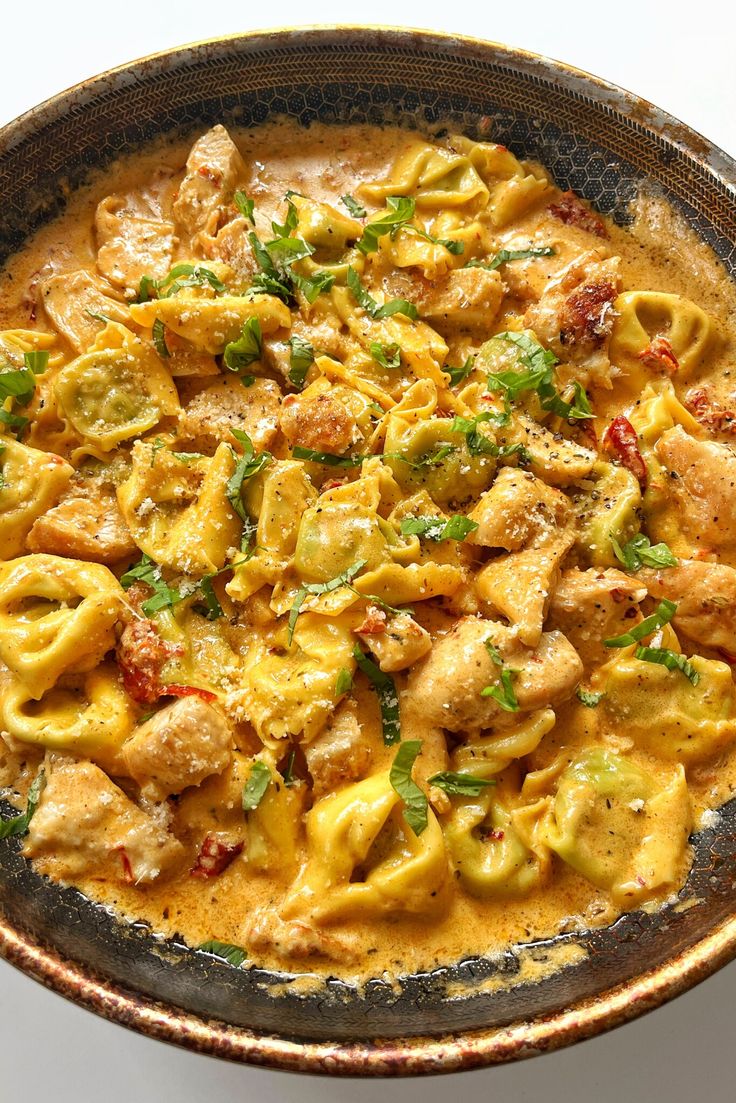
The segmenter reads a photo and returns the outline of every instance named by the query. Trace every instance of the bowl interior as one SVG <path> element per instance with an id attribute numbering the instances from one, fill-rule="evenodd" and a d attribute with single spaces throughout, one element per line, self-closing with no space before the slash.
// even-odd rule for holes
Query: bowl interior
<path id="1" fill-rule="evenodd" d="M 192 133 L 213 123 L 251 127 L 279 114 L 310 122 L 395 122 L 438 132 L 448 124 L 474 136 L 487 136 L 547 165 L 562 188 L 572 188 L 621 222 L 643 180 L 660 188 L 734 273 L 736 228 L 732 162 L 702 139 L 635 97 L 545 60 L 483 44 L 415 32 L 345 29 L 254 35 L 188 48 L 129 66 L 65 93 L 0 132 L 0 187 L 4 198 L 0 227 L 0 264 L 36 228 L 62 210 L 65 196 L 84 182 L 90 172 L 164 134 Z M 654 914 L 632 913 L 605 929 L 536 943 L 534 953 L 542 958 L 558 944 L 575 943 L 585 948 L 586 958 L 537 984 L 521 982 L 517 953 L 469 961 L 403 980 L 399 990 L 377 978 L 362 994 L 335 978 L 317 995 L 301 995 L 290 988 L 288 975 L 228 967 L 174 942 L 156 938 L 143 925 L 124 925 L 72 889 L 63 889 L 36 876 L 19 855 L 17 840 L 0 842 L 0 887 L 5 931 L 80 965 L 82 971 L 135 994 L 142 1008 L 155 1000 L 202 1018 L 296 1040 L 328 1040 L 365 1046 L 366 1039 L 392 1039 L 489 1030 L 510 1024 L 535 1022 L 585 1004 L 618 985 L 630 985 L 694 948 L 734 916 L 733 884 L 736 871 L 736 801 L 731 801 L 714 827 L 696 836 L 694 867 L 677 901 Z M 665 985 L 662 997 L 692 983 L 708 969 L 700 954 Z M 735 924 L 720 946 L 719 960 L 736 952 Z M 365 1047 L 344 1072 L 368 1070 Z M 500 976 L 497 991 L 478 989 L 478 982 Z M 79 996 L 68 976 L 67 994 Z"/>

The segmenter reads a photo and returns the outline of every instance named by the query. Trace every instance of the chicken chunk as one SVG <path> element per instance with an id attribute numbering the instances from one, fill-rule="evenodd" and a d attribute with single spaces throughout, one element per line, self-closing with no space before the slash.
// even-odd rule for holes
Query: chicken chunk
<path id="1" fill-rule="evenodd" d="M 126 306 L 114 298 L 111 286 L 84 270 L 79 270 L 53 276 L 40 285 L 41 300 L 48 317 L 58 332 L 64 336 L 79 354 L 86 351 L 106 324 L 105 318 L 127 325 L 131 322 L 130 315 Z"/>
<path id="2" fill-rule="evenodd" d="M 500 614 L 518 629 L 519 640 L 532 648 L 539 643 L 550 597 L 558 579 L 560 562 L 575 541 L 572 531 L 554 536 L 542 547 L 529 548 L 491 561 L 480 571 L 476 579 L 476 587 L 479 595 L 489 606 L 488 612 Z"/>
<path id="3" fill-rule="evenodd" d="M 201 783 L 204 779 L 225 769 L 231 761 L 233 735 L 229 725 L 218 709 L 196 697 L 184 697 L 163 708 L 137 728 L 122 747 L 122 759 L 130 775 L 140 786 L 145 795 L 153 799 L 160 799 Z"/>
<path id="4" fill-rule="evenodd" d="M 453 269 L 444 277 L 427 285 L 427 289 L 419 297 L 418 304 L 422 317 L 441 326 L 446 325 L 458 326 L 482 338 L 490 335 L 493 323 L 504 295 L 504 285 L 499 272 L 477 267 Z"/>
<path id="5" fill-rule="evenodd" d="M 127 556 L 135 555 L 137 549 L 120 511 L 114 488 L 94 480 L 87 483 L 78 483 L 60 503 L 36 520 L 27 538 L 28 551 L 47 553 L 108 564 L 115 563 Z"/>
<path id="6" fill-rule="evenodd" d="M 616 569 L 611 568 L 604 570 L 591 569 L 583 571 L 576 569 L 564 571 L 552 594 L 547 620 L 547 628 L 562 631 L 579 653 L 587 666 L 593 666 L 610 658 L 610 652 L 603 643 L 604 639 L 620 635 L 627 631 L 640 619 L 638 604 L 646 595 L 646 585 Z"/>
<path id="7" fill-rule="evenodd" d="M 660 570 L 642 568 L 636 577 L 654 598 L 666 598 L 677 603 L 677 612 L 672 622 L 675 629 L 689 637 L 695 643 L 727 652 L 731 656 L 736 655 L 736 569 L 725 564 L 694 560 L 684 560 L 679 566 Z"/>
<path id="8" fill-rule="evenodd" d="M 98 766 L 82 761 L 56 760 L 48 771 L 46 786 L 30 825 L 24 853 L 35 860 L 39 871 L 55 878 L 70 880 L 86 876 L 113 878 L 123 882 L 150 883 L 176 870 L 184 856 L 183 846 L 167 830 L 164 811 L 159 817 L 142 810 L 117 787 Z"/>
<path id="9" fill-rule="evenodd" d="M 98 245 L 97 266 L 100 273 L 112 283 L 130 294 L 136 292 L 144 275 L 159 280 L 163 279 L 170 269 L 175 240 L 173 223 L 158 219 L 142 217 L 127 207 L 125 197 L 114 195 L 106 198 L 98 205 L 95 218 L 95 226 Z"/>
<path id="10" fill-rule="evenodd" d="M 686 538 L 695 546 L 708 551 L 717 551 L 733 556 L 736 552 L 736 511 L 733 506 L 736 493 L 736 452 L 727 445 L 710 441 L 700 441 L 691 436 L 679 425 L 664 433 L 655 446 L 655 452 L 666 471 L 666 492 L 677 506 L 679 525 Z"/>
<path id="11" fill-rule="evenodd" d="M 222 125 L 218 124 L 197 140 L 191 150 L 186 165 L 186 172 L 173 205 L 173 212 L 176 225 L 186 235 L 192 236 L 203 232 L 209 236 L 216 233 L 220 216 L 225 204 L 230 200 L 238 179 L 245 175 L 245 166 L 240 154 L 227 131 Z"/>
<path id="12" fill-rule="evenodd" d="M 253 228 L 249 221 L 242 217 L 231 220 L 218 232 L 211 246 L 207 251 L 208 255 L 227 264 L 244 286 L 250 284 L 254 275 L 260 270 L 248 237 Z"/>
<path id="13" fill-rule="evenodd" d="M 189 443 L 195 450 L 212 453 L 222 441 L 232 442 L 232 429 L 243 431 L 249 435 L 257 452 L 271 446 L 277 432 L 281 391 L 275 381 L 261 378 L 246 388 L 237 377 L 227 376 L 210 385 L 192 397 L 185 405 L 179 417 L 178 434 L 181 440 Z"/>
<path id="14" fill-rule="evenodd" d="M 333 713 L 323 731 L 310 743 L 304 746 L 304 751 L 310 773 L 313 779 L 315 799 L 323 796 L 346 782 L 356 780 L 366 775 L 373 759 L 374 748 L 370 739 L 362 732 L 357 715 L 357 706 L 351 698 L 345 698 Z"/>
<path id="15" fill-rule="evenodd" d="M 385 623 L 379 632 L 358 631 L 358 635 L 370 647 L 378 661 L 381 671 L 394 672 L 408 668 L 431 649 L 432 643 L 430 634 L 415 621 L 409 614 L 402 613 L 390 618 L 385 618 Z"/>
<path id="16" fill-rule="evenodd" d="M 491 655 L 485 643 L 490 642 L 497 648 L 504 666 L 518 672 L 513 678 L 513 687 L 519 710 L 524 712 L 559 703 L 569 697 L 582 676 L 583 665 L 575 650 L 562 634 L 555 631 L 543 634 L 536 649 L 525 648 L 514 630 L 490 620 L 468 617 L 460 620 L 447 635 L 435 643 L 429 657 L 409 674 L 407 692 L 414 701 L 421 703 L 426 722 L 456 732 L 475 732 L 493 725 L 506 715 L 493 696 L 482 696 L 483 688 L 499 684 L 501 668 Z"/>
<path id="17" fill-rule="evenodd" d="M 282 404 L 280 418 L 280 427 L 291 447 L 297 446 L 338 454 L 344 454 L 360 436 L 355 419 L 343 403 L 329 392 L 312 395 L 287 395 Z"/>
<path id="18" fill-rule="evenodd" d="M 551 533 L 568 524 L 571 512 L 569 502 L 563 493 L 550 487 L 530 473 L 516 468 L 507 467 L 500 470 L 491 488 L 485 492 L 469 515 L 470 519 L 478 524 L 478 528 L 467 537 L 468 543 L 493 548 L 502 548 L 508 551 L 516 551 L 528 545 L 535 546 L 545 541 Z"/>

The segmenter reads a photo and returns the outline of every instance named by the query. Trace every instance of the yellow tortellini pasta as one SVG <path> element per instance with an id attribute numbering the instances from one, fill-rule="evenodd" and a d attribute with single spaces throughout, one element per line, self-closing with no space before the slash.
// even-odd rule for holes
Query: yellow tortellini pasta
<path id="1" fill-rule="evenodd" d="M 17 677 L 31 699 L 38 700 L 51 689 L 62 674 L 88 671 L 94 668 L 115 644 L 114 626 L 120 615 L 123 592 L 115 576 L 101 564 L 87 563 L 44 554 L 36 554 L 23 557 L 0 565 L 0 658 Z"/>
<path id="2" fill-rule="evenodd" d="M 382 183 L 362 184 L 358 193 L 375 202 L 379 202 L 390 196 L 414 196 L 418 209 L 441 209 L 466 206 L 476 209 L 485 206 L 488 200 L 489 192 L 468 156 L 445 149 L 420 141 L 410 143 L 394 164 L 390 179 Z"/>
<path id="3" fill-rule="evenodd" d="M 577 543 L 584 558 L 590 565 L 598 567 L 616 566 L 619 562 L 615 555 L 612 539 L 622 547 L 639 531 L 642 496 L 638 481 L 627 468 L 603 461 L 598 461 L 593 468 L 592 477 L 577 501 L 577 508 L 579 517 Z"/>
<path id="4" fill-rule="evenodd" d="M 4 687 L 0 704 L 0 721 L 3 727 L 14 739 L 27 744 L 35 744 L 50 750 L 90 758 L 114 774 L 124 772 L 117 754 L 135 725 L 136 712 L 132 702 L 123 689 L 118 670 L 111 664 L 104 664 L 72 679 L 67 678 L 65 684 L 57 684 L 39 697 L 34 697 L 19 678 Z"/>
<path id="5" fill-rule="evenodd" d="M 306 785 L 302 782 L 287 786 L 277 771 L 267 766 L 271 773 L 271 779 L 263 797 L 255 808 L 247 812 L 248 838 L 246 856 L 248 864 L 253 870 L 287 880 L 292 877 L 299 860 L 302 837 L 302 819 L 308 795 Z"/>
<path id="6" fill-rule="evenodd" d="M 69 485 L 74 470 L 71 465 L 55 454 L 29 447 L 10 438 L 4 438 L 0 443 L 0 545 L 4 557 L 11 558 L 20 555 L 25 547 L 25 540 L 34 522 L 55 504 Z"/>
<path id="7" fill-rule="evenodd" d="M 615 315 L 609 350 L 611 360 L 624 374 L 628 385 L 638 391 L 647 384 L 649 377 L 642 364 L 642 358 L 654 337 L 664 337 L 668 342 L 679 366 L 679 372 L 686 377 L 690 376 L 706 354 L 715 336 L 714 326 L 705 311 L 692 301 L 679 295 L 650 291 L 632 291 L 621 294 L 614 302 Z"/>
<path id="8" fill-rule="evenodd" d="M 227 496 L 227 485 L 235 470 L 235 454 L 229 445 L 221 443 L 212 458 L 201 456 L 184 461 L 167 449 L 137 441 L 132 451 L 132 470 L 129 477 L 118 489 L 118 500 L 122 514 L 138 546 L 157 563 L 194 575 L 212 573 L 222 568 L 229 550 L 236 547 L 242 526 Z"/>
<path id="9" fill-rule="evenodd" d="M 417 837 L 404 820 L 398 795 L 391 785 L 387 773 L 381 773 L 324 798 L 307 814 L 307 861 L 281 909 L 281 914 L 287 918 L 305 915 L 324 923 L 370 916 L 411 914 L 435 917 L 446 908 L 449 871 L 443 835 L 436 817 L 429 810 L 427 828 Z"/>
<path id="10" fill-rule="evenodd" d="M 625 757 L 599 748 L 591 748 L 582 752 L 560 777 L 555 795 L 545 816 L 538 836 L 565 861 L 595 885 L 610 892 L 617 903 L 627 905 L 647 899 L 679 881 L 686 856 L 687 840 L 691 825 L 689 796 L 682 767 L 677 767 L 666 785 L 659 785 L 652 776 Z"/>
<path id="11" fill-rule="evenodd" d="M 152 327 L 157 320 L 190 343 L 196 349 L 213 355 L 222 353 L 227 345 L 240 337 L 243 326 L 252 319 L 257 320 L 263 334 L 270 334 L 281 328 L 290 328 L 291 314 L 283 302 L 271 295 L 263 295 L 252 299 L 230 294 L 223 294 L 217 297 L 206 297 L 191 288 L 170 296 L 131 306 L 130 311 L 134 322 L 143 327 Z"/>

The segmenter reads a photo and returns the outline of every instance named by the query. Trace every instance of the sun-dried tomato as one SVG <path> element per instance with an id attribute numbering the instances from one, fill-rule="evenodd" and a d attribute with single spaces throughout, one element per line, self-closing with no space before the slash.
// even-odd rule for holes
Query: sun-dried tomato
<path id="1" fill-rule="evenodd" d="M 679 369 L 679 364 L 668 339 L 660 334 L 651 339 L 648 345 L 638 356 L 646 366 L 662 369 L 670 376 L 674 375 Z"/>
<path id="2" fill-rule="evenodd" d="M 608 234 L 604 221 L 598 214 L 591 209 L 572 191 L 568 190 L 561 195 L 557 202 L 549 206 L 549 213 L 564 223 L 574 225 L 597 236 L 607 238 Z"/>
<path id="3" fill-rule="evenodd" d="M 647 484 L 647 468 L 638 446 L 638 440 L 636 432 L 630 421 L 623 415 L 617 415 L 604 433 L 601 446 L 603 450 L 615 456 L 623 467 L 627 468 L 637 479 L 644 489 Z"/>
<path id="4" fill-rule="evenodd" d="M 386 631 L 386 612 L 373 605 L 369 605 L 366 609 L 365 614 L 365 618 L 361 625 L 357 628 L 357 632 L 371 635 L 380 634 Z"/>
<path id="5" fill-rule="evenodd" d="M 207 702 L 213 702 L 217 700 L 217 694 L 202 688 L 188 685 L 168 684 L 161 687 L 159 696 L 174 696 L 180 698 L 190 696 L 196 696 Z"/>
<path id="6" fill-rule="evenodd" d="M 220 841 L 213 836 L 209 835 L 204 839 L 197 857 L 195 864 L 190 871 L 190 876 L 202 879 L 217 876 L 222 873 L 243 850 L 243 842 L 231 845 Z"/>

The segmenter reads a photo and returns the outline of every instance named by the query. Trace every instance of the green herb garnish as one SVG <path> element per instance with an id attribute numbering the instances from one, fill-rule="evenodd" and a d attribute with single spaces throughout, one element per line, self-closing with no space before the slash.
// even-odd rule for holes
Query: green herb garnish
<path id="1" fill-rule="evenodd" d="M 243 191 L 236 190 L 233 196 L 233 201 L 237 209 L 241 215 L 255 225 L 254 212 L 255 201 L 251 198 L 247 197 Z"/>
<path id="2" fill-rule="evenodd" d="M 566 419 L 586 419 L 594 417 L 585 391 L 577 381 L 573 385 L 574 398 L 571 403 L 564 400 L 553 385 L 554 368 L 558 361 L 554 353 L 546 349 L 526 333 L 505 332 L 496 335 L 495 339 L 503 340 L 516 345 L 520 352 L 520 362 L 525 371 L 512 370 L 488 374 L 488 390 L 501 392 L 507 401 L 512 402 L 525 392 L 536 391 L 543 409 Z"/>
<path id="3" fill-rule="evenodd" d="M 335 687 L 335 696 L 340 696 L 352 690 L 353 686 L 353 681 L 352 676 L 349 670 L 345 668 L 341 668 L 337 676 Z"/>
<path id="4" fill-rule="evenodd" d="M 378 304 L 363 287 L 358 274 L 352 266 L 348 266 L 347 275 L 347 285 L 359 306 L 363 308 L 370 317 L 377 320 L 392 316 L 398 313 L 402 314 L 411 320 L 415 320 L 419 314 L 417 308 L 406 300 L 398 298 L 390 300 L 382 305 Z"/>
<path id="5" fill-rule="evenodd" d="M 615 554 L 619 561 L 630 571 L 637 571 L 643 566 L 654 568 L 663 568 L 677 566 L 679 561 L 664 542 L 653 545 L 645 534 L 640 533 L 622 547 L 613 536 L 609 537 Z"/>
<path id="6" fill-rule="evenodd" d="M 251 317 L 242 325 L 240 338 L 227 344 L 224 350 L 223 359 L 225 367 L 234 372 L 238 372 L 260 359 L 262 352 L 262 333 L 260 323 L 256 317 Z"/>
<path id="7" fill-rule="evenodd" d="M 496 779 L 485 779 L 466 772 L 455 772 L 443 771 L 429 778 L 427 784 L 436 786 L 449 795 L 478 796 L 484 788 L 496 785 Z"/>
<path id="8" fill-rule="evenodd" d="M 455 386 L 467 378 L 474 368 L 475 356 L 468 356 L 463 366 L 459 367 L 446 367 L 442 370 L 450 376 L 450 386 Z"/>
<path id="9" fill-rule="evenodd" d="M 211 270 L 200 264 L 181 263 L 175 266 L 163 280 L 153 283 L 162 298 L 172 296 L 182 289 L 192 287 L 211 287 L 216 293 L 221 294 L 228 290 L 225 284 Z"/>
<path id="10" fill-rule="evenodd" d="M 376 341 L 370 343 L 369 350 L 372 358 L 381 366 L 386 369 L 392 369 L 399 368 L 401 364 L 401 347 L 396 343 L 384 345 Z"/>
<path id="11" fill-rule="evenodd" d="M 369 680 L 378 697 L 382 722 L 383 741 L 385 745 L 392 745 L 400 741 L 400 717 L 398 693 L 393 678 L 388 674 L 380 670 L 379 666 L 366 656 L 358 644 L 356 644 L 353 653 L 359 668 Z"/>
<path id="12" fill-rule="evenodd" d="M 147 616 L 151 616 L 162 609 L 171 607 L 184 599 L 179 590 L 170 586 L 161 576 L 161 568 L 147 554 L 143 553 L 140 562 L 131 568 L 121 576 L 120 583 L 125 590 L 129 589 L 135 582 L 140 581 L 149 586 L 154 592 L 153 596 L 145 601 L 141 606 L 143 613 Z"/>
<path id="13" fill-rule="evenodd" d="M 7 820 L 0 821 L 0 839 L 26 835 L 29 825 L 38 806 L 39 801 L 46 784 L 45 768 L 41 767 L 29 789 L 25 811 Z"/>
<path id="14" fill-rule="evenodd" d="M 165 330 L 165 326 L 163 322 L 160 318 L 156 318 L 153 323 L 152 330 L 152 337 L 155 349 L 158 354 L 162 359 L 166 359 L 170 357 L 170 351 L 166 341 Z"/>
<path id="15" fill-rule="evenodd" d="M 421 750 L 422 744 L 420 740 L 407 740 L 400 744 L 390 769 L 389 780 L 396 793 L 400 796 L 404 803 L 404 816 L 413 833 L 418 836 L 426 829 L 428 822 L 428 802 L 424 791 L 416 784 L 411 775 L 413 766 Z"/>
<path id="16" fill-rule="evenodd" d="M 367 213 L 366 209 L 355 200 L 356 199 L 348 194 L 340 197 L 340 200 L 349 212 L 353 218 L 360 219 L 366 217 Z"/>
<path id="17" fill-rule="evenodd" d="M 237 429 L 230 429 L 231 433 L 243 448 L 243 455 L 239 457 L 233 448 L 233 458 L 236 465 L 233 473 L 227 481 L 225 490 L 226 496 L 236 514 L 244 523 L 247 529 L 252 523 L 242 500 L 242 487 L 243 483 L 262 471 L 273 458 L 269 452 L 255 453 L 255 448 L 249 436 L 245 431 Z M 241 550 L 247 550 L 241 544 Z"/>
<path id="18" fill-rule="evenodd" d="M 290 368 L 288 377 L 290 382 L 298 389 L 302 388 L 308 371 L 314 360 L 314 349 L 310 342 L 294 334 L 288 341 L 290 348 Z"/>
<path id="19" fill-rule="evenodd" d="M 670 622 L 676 613 L 677 604 L 664 598 L 656 608 L 654 613 L 647 617 L 629 631 L 621 635 L 603 641 L 605 646 L 611 648 L 620 648 L 634 644 Z"/>
<path id="20" fill-rule="evenodd" d="M 348 468 L 359 467 L 366 457 L 362 455 L 354 456 L 342 456 L 335 454 L 317 451 L 300 446 L 295 446 L 292 450 L 292 454 L 293 458 L 299 459 L 322 464 L 328 466 Z"/>
<path id="21" fill-rule="evenodd" d="M 605 694 L 601 692 L 587 690 L 580 686 L 576 689 L 576 695 L 582 704 L 589 708 L 596 708 Z"/>
<path id="22" fill-rule="evenodd" d="M 478 528 L 478 524 L 463 515 L 455 514 L 449 519 L 434 517 L 406 517 L 401 520 L 400 532 L 405 535 L 413 534 L 438 542 L 450 539 L 461 541 L 468 535 Z"/>
<path id="23" fill-rule="evenodd" d="M 242 792 L 242 807 L 245 812 L 252 811 L 257 808 L 266 792 L 271 781 L 271 772 L 268 766 L 257 759 L 253 764 Z"/>
<path id="24" fill-rule="evenodd" d="M 464 267 L 477 267 L 492 271 L 507 263 L 518 260 L 555 255 L 555 250 L 551 246 L 541 248 L 531 248 L 523 250 L 512 250 L 502 249 L 490 260 L 473 259 L 467 262 Z"/>
<path id="25" fill-rule="evenodd" d="M 246 950 L 241 947 L 216 940 L 208 940 L 195 948 L 198 950 L 221 959 L 230 965 L 236 967 L 240 967 L 247 959 L 248 955 Z"/>
<path id="26" fill-rule="evenodd" d="M 698 686 L 700 675 L 693 665 L 684 655 L 668 649 L 639 646 L 635 652 L 635 658 L 647 662 L 664 666 L 671 671 L 677 670 L 686 676 L 693 686 Z"/>
<path id="27" fill-rule="evenodd" d="M 302 605 L 309 596 L 320 595 L 334 591 L 350 583 L 355 576 L 366 564 L 367 560 L 357 560 L 342 573 L 324 583 L 302 583 L 296 595 L 290 611 L 288 625 L 288 644 L 291 646 L 297 621 Z"/>

